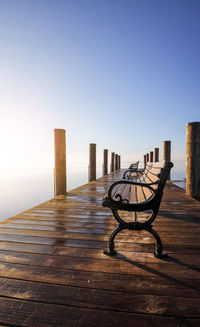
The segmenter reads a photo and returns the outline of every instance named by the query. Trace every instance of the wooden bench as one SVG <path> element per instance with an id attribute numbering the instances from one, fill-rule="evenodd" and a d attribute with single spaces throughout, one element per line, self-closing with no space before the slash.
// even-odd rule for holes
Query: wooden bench
<path id="1" fill-rule="evenodd" d="M 160 162 L 152 163 L 148 162 L 144 171 L 140 176 L 134 179 L 127 180 L 123 179 L 115 182 L 111 185 L 106 195 L 103 200 L 102 205 L 110 208 L 118 224 L 117 228 L 111 233 L 109 241 L 109 250 L 104 251 L 104 254 L 113 256 L 117 253 L 114 249 L 114 239 L 117 234 L 124 229 L 133 230 L 144 230 L 153 235 L 157 243 L 154 254 L 158 258 L 162 258 L 167 256 L 167 254 L 163 254 L 163 246 L 160 237 L 153 229 L 152 224 L 156 217 L 159 209 L 165 185 L 172 167 L 173 167 L 173 163 L 169 162 Z M 134 221 L 128 222 L 122 219 L 119 214 L 119 211 L 124 211 L 135 212 L 135 217 Z M 145 222 L 139 222 L 137 218 L 137 212 L 145 212 L 146 210 L 147 214 L 150 210 L 150 215 Z"/>
<path id="2" fill-rule="evenodd" d="M 123 175 L 123 179 L 133 179 L 138 178 L 142 173 L 143 175 L 143 173 L 145 169 L 141 168 L 129 168 L 125 171 L 124 171 Z"/>
<path id="3" fill-rule="evenodd" d="M 140 169 L 138 168 L 139 164 L 139 161 L 136 162 L 131 164 L 127 170 L 123 173 L 123 178 L 128 179 L 132 178 L 133 175 L 134 179 L 136 177 L 138 177 L 139 173 L 139 172 L 143 172 L 144 170 L 145 169 Z"/>
<path id="4" fill-rule="evenodd" d="M 130 163 L 129 169 L 137 169 L 139 164 L 139 161 L 135 162 L 131 164 Z"/>

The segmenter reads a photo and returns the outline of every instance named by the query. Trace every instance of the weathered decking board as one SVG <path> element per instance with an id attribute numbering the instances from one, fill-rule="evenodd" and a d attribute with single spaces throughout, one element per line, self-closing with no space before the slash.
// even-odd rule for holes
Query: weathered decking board
<path id="1" fill-rule="evenodd" d="M 168 259 L 162 260 L 154 258 L 153 253 L 154 241 L 153 237 L 145 232 L 127 231 L 117 235 L 116 242 L 117 256 L 112 258 L 105 256 L 102 252 L 106 247 L 109 236 L 116 224 L 109 209 L 101 207 L 101 200 L 107 189 L 108 184 L 119 177 L 119 174 L 110 175 L 76 189 L 68 193 L 66 197 L 62 196 L 39 205 L 25 212 L 6 220 L 0 224 L 0 326 L 73 326 L 79 327 L 110 326 L 118 327 L 125 326 L 165 326 L 170 327 L 177 326 L 200 326 L 200 214 L 200 202 L 185 196 L 185 191 L 170 183 L 166 186 L 158 217 L 154 223 L 154 227 L 161 237 L 165 249 L 169 255 Z M 125 213 L 128 219 L 133 219 L 133 214 Z M 141 219 L 146 217 L 141 212 Z"/>

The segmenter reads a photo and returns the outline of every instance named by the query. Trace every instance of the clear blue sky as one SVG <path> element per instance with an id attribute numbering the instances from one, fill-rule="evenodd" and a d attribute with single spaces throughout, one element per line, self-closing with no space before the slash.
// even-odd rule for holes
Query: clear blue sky
<path id="1" fill-rule="evenodd" d="M 185 144 L 186 122 L 200 120 L 200 0 L 92 0 L 53 0 L 0 0 L 0 38 L 1 42 L 0 61 L 1 70 L 0 79 L 0 140 L 3 168 L 14 164 L 25 168 L 29 166 L 45 167 L 53 163 L 53 128 L 63 128 L 67 129 L 67 148 L 70 164 L 74 165 L 79 161 L 85 165 L 88 161 L 88 143 L 97 143 L 99 160 L 104 147 L 119 153 L 124 161 L 143 158 L 143 154 L 158 146 L 162 149 L 163 140 L 172 140 L 172 160 L 185 159 Z"/>

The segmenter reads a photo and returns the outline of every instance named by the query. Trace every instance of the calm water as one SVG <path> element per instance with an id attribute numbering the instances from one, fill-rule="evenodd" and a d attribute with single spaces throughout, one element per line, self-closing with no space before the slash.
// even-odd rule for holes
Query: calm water
<path id="1" fill-rule="evenodd" d="M 1 172 L 0 181 L 0 221 L 6 218 L 10 217 L 30 208 L 38 204 L 48 200 L 54 197 L 54 184 L 53 169 L 45 169 L 41 170 L 37 169 L 31 169 L 24 172 L 20 171 L 16 171 L 14 175 L 5 176 Z M 68 168 L 67 185 L 68 191 L 88 182 L 88 168 L 81 167 L 79 168 Z M 97 178 L 101 176 L 101 168 L 97 168 Z"/>
<path id="2" fill-rule="evenodd" d="M 16 171 L 15 174 L 7 176 L 1 172 L 0 179 L 1 180 L 0 187 L 0 220 L 10 217 L 41 203 L 50 199 L 53 198 L 54 194 L 53 169 L 38 170 L 40 169 L 32 169 L 25 172 L 20 171 Z M 67 185 L 68 191 L 83 184 L 87 183 L 88 177 L 88 167 L 81 167 L 79 168 L 68 168 Z M 174 167 L 172 171 L 171 178 L 177 180 L 181 180 L 185 178 L 185 164 L 182 162 L 176 162 Z M 101 176 L 102 172 L 101 167 L 97 167 L 97 178 Z"/>

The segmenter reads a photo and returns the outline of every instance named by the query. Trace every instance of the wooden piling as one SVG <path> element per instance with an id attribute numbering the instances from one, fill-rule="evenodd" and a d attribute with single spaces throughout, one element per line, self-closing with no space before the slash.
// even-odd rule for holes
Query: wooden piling
<path id="1" fill-rule="evenodd" d="M 118 171 L 118 154 L 116 154 L 115 157 L 115 170 Z"/>
<path id="2" fill-rule="evenodd" d="M 89 146 L 89 171 L 88 178 L 89 182 L 94 181 L 92 180 L 96 180 L 96 144 L 92 143 Z"/>
<path id="3" fill-rule="evenodd" d="M 144 169 L 146 167 L 147 159 L 146 160 L 146 155 L 144 155 Z"/>
<path id="4" fill-rule="evenodd" d="M 65 195 L 67 190 L 66 173 L 66 133 L 65 129 L 54 129 L 54 150 L 55 158 L 54 179 L 54 195 L 55 197 L 59 195 Z"/>
<path id="5" fill-rule="evenodd" d="M 103 154 L 103 176 L 107 175 L 108 173 L 108 149 L 104 149 Z"/>
<path id="6" fill-rule="evenodd" d="M 187 124 L 186 137 L 186 192 L 187 196 L 190 196 L 200 200 L 200 122 L 191 122 Z"/>
<path id="7" fill-rule="evenodd" d="M 119 154 L 118 159 L 118 167 L 120 171 L 121 168 L 121 156 Z"/>
<path id="8" fill-rule="evenodd" d="M 147 153 L 146 156 L 146 161 L 149 162 L 149 153 Z"/>
<path id="9" fill-rule="evenodd" d="M 171 161 L 171 141 L 164 141 L 163 144 L 163 160 L 167 161 Z"/>
<path id="10" fill-rule="evenodd" d="M 150 151 L 149 154 L 149 161 L 152 162 L 153 162 L 153 151 Z"/>
<path id="11" fill-rule="evenodd" d="M 163 144 L 163 160 L 166 161 L 171 161 L 171 141 L 164 141 Z M 168 180 L 170 180 L 170 176 L 169 174 Z"/>
<path id="12" fill-rule="evenodd" d="M 111 154 L 111 160 L 110 171 L 111 173 L 114 172 L 115 164 L 114 166 L 115 154 L 113 151 Z"/>
<path id="13" fill-rule="evenodd" d="M 159 160 L 159 148 L 154 148 L 154 162 L 158 162 Z"/>

